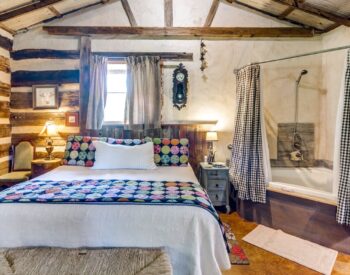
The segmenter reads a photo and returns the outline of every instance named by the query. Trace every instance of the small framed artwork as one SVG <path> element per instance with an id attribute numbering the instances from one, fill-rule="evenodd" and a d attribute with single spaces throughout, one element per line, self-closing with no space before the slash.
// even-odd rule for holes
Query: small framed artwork
<path id="1" fill-rule="evenodd" d="M 58 85 L 33 85 L 33 109 L 58 109 Z"/>
<path id="2" fill-rule="evenodd" d="M 65 126 L 68 127 L 78 127 L 79 125 L 79 113 L 77 112 L 66 112 L 65 115 Z"/>

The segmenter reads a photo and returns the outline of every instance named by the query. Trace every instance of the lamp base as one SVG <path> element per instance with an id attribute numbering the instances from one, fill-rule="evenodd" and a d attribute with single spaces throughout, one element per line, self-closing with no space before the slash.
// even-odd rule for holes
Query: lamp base
<path id="1" fill-rule="evenodd" d="M 54 151 L 54 146 L 51 145 L 53 144 L 47 144 L 47 146 L 45 148 L 47 152 L 48 156 L 44 159 L 47 160 L 52 160 L 56 158 L 52 155 L 53 149 Z"/>

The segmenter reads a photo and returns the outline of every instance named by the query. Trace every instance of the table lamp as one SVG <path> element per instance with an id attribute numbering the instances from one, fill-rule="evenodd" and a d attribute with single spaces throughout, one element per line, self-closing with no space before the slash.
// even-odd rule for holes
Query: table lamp
<path id="1" fill-rule="evenodd" d="M 210 164 L 214 162 L 215 160 L 214 144 L 214 141 L 218 141 L 218 136 L 216 131 L 210 131 L 206 133 L 206 140 L 208 143 L 208 148 L 209 152 L 208 157 L 208 163 Z"/>
<path id="2" fill-rule="evenodd" d="M 53 143 L 52 137 L 56 137 L 59 136 L 57 129 L 57 127 L 53 121 L 50 120 L 46 122 L 42 130 L 39 135 L 41 137 L 46 137 L 46 145 L 45 149 L 46 149 L 48 156 L 44 159 L 49 160 L 53 160 L 54 158 L 54 156 L 52 154 L 54 148 Z"/>

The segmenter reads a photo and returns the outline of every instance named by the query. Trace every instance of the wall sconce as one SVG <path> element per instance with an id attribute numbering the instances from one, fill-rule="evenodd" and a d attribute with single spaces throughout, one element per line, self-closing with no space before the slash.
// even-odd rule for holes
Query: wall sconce
<path id="1" fill-rule="evenodd" d="M 201 66 L 200 68 L 202 72 L 208 67 L 208 64 L 206 60 L 205 56 L 207 52 L 206 46 L 204 42 L 202 41 L 204 40 L 201 40 L 200 47 L 200 54 Z"/>

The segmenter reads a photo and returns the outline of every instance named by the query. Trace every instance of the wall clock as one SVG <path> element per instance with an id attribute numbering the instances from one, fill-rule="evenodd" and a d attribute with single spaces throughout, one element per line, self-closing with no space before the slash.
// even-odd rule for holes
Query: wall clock
<path id="1" fill-rule="evenodd" d="M 187 100 L 187 93 L 188 77 L 188 73 L 183 64 L 181 62 L 178 67 L 174 70 L 173 77 L 173 106 L 177 108 L 179 110 L 184 107 L 186 106 Z"/>

